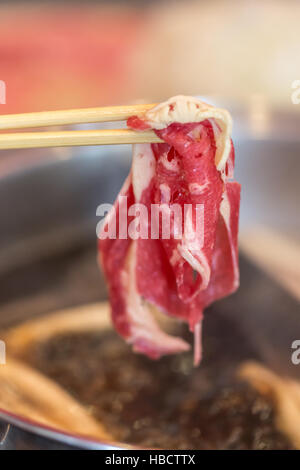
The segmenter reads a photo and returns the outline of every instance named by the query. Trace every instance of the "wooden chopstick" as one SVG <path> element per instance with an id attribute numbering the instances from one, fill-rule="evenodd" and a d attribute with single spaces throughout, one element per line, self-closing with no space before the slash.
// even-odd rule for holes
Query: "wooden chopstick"
<path id="1" fill-rule="evenodd" d="M 148 110 L 154 107 L 156 104 L 139 104 L 137 105 L 103 107 L 50 111 L 19 114 L 0 115 L 0 130 L 16 129 L 37 127 L 56 126 L 72 124 L 114 121 L 120 121 L 125 120 L 134 115 L 141 116 Z"/>
<path id="2" fill-rule="evenodd" d="M 136 131 L 129 129 L 116 129 L 112 130 L 94 130 L 72 131 L 42 132 L 32 132 L 18 133 L 0 134 L 0 149 L 42 148 L 49 147 L 84 146 L 93 145 L 113 145 L 139 143 L 148 143 L 163 142 L 152 130 L 148 131 Z"/>
<path id="3" fill-rule="evenodd" d="M 140 143 L 153 143 L 162 141 L 152 130 L 142 131 L 136 131 L 129 129 L 114 129 L 112 130 L 89 130 L 67 131 L 35 132 L 10 133 L 0 134 L 0 149 L 11 149 L 34 148 L 76 146 L 99 145 L 110 145 Z M 154 107 L 156 104 L 140 104 L 138 105 L 104 107 L 30 113 L 20 114 L 0 115 L 0 130 L 22 129 L 35 127 L 57 126 L 84 123 L 115 121 L 127 120 L 131 116 L 141 116 L 148 110 Z"/>

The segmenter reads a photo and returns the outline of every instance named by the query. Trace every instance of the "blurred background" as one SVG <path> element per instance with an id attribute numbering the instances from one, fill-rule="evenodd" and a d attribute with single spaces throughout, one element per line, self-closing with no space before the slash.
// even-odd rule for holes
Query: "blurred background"
<path id="1" fill-rule="evenodd" d="M 1 79 L 8 83 L 8 97 L 5 112 L 14 112 L 116 103 L 127 100 L 161 100 L 176 94 L 197 94 L 219 96 L 229 100 L 247 103 L 260 95 L 275 106 L 286 107 L 290 105 L 291 85 L 299 72 L 299 30 L 300 6 L 297 0 L 250 0 L 118 1 L 95 2 L 26 2 L 1 2 L 0 37 Z"/>

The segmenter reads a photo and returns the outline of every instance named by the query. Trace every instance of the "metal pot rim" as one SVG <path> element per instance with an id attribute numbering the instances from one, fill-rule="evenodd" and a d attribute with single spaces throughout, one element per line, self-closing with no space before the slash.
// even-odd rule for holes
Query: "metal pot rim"
<path id="1" fill-rule="evenodd" d="M 23 430 L 45 438 L 53 440 L 71 446 L 78 447 L 89 450 L 110 450 L 133 449 L 138 449 L 139 447 L 132 446 L 121 443 L 109 442 L 101 441 L 83 436 L 78 435 L 59 430 L 18 415 L 0 408 L 0 419 L 6 423 L 17 427 Z"/>

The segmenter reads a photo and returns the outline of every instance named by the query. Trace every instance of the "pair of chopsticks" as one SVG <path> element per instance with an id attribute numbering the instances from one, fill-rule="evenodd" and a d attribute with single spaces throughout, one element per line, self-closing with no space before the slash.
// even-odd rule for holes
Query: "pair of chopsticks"
<path id="1" fill-rule="evenodd" d="M 136 143 L 146 143 L 163 142 L 152 130 L 140 131 L 136 131 L 129 129 L 105 129 L 101 130 L 52 131 L 40 132 L 0 133 L 0 149 L 11 149 L 32 148 L 74 146 L 127 144 Z M 0 131 L 5 130 L 68 125 L 75 124 L 117 121 L 127 120 L 131 116 L 143 116 L 146 111 L 154 107 L 156 104 L 145 104 L 141 105 L 136 105 L 92 108 L 18 114 L 0 115 Z"/>

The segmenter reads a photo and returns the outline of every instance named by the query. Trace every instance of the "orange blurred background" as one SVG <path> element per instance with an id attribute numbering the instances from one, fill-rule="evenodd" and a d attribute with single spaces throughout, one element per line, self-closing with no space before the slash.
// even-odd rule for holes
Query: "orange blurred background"
<path id="1" fill-rule="evenodd" d="M 6 105 L 1 106 L 0 113 L 7 113 L 94 106 L 124 102 L 129 98 L 134 87 L 131 71 L 131 61 L 132 53 L 139 39 L 143 25 L 143 13 L 130 7 L 103 5 L 69 5 L 65 3 L 48 5 L 26 3 L 0 5 L 0 79 L 6 83 Z"/>
<path id="2" fill-rule="evenodd" d="M 245 105 L 265 101 L 280 108 L 285 107 L 295 111 L 291 103 L 292 83 L 299 78 L 300 62 L 299 52 L 300 42 L 300 3 L 296 0 L 212 0 L 208 1 L 194 0 L 125 1 L 72 2 L 41 2 L 32 0 L 19 2 L 0 2 L 0 79 L 7 84 L 7 105 L 0 105 L 0 114 L 15 112 L 70 108 L 132 102 L 143 100 L 151 102 L 163 100 L 175 94 L 208 95 Z"/>

